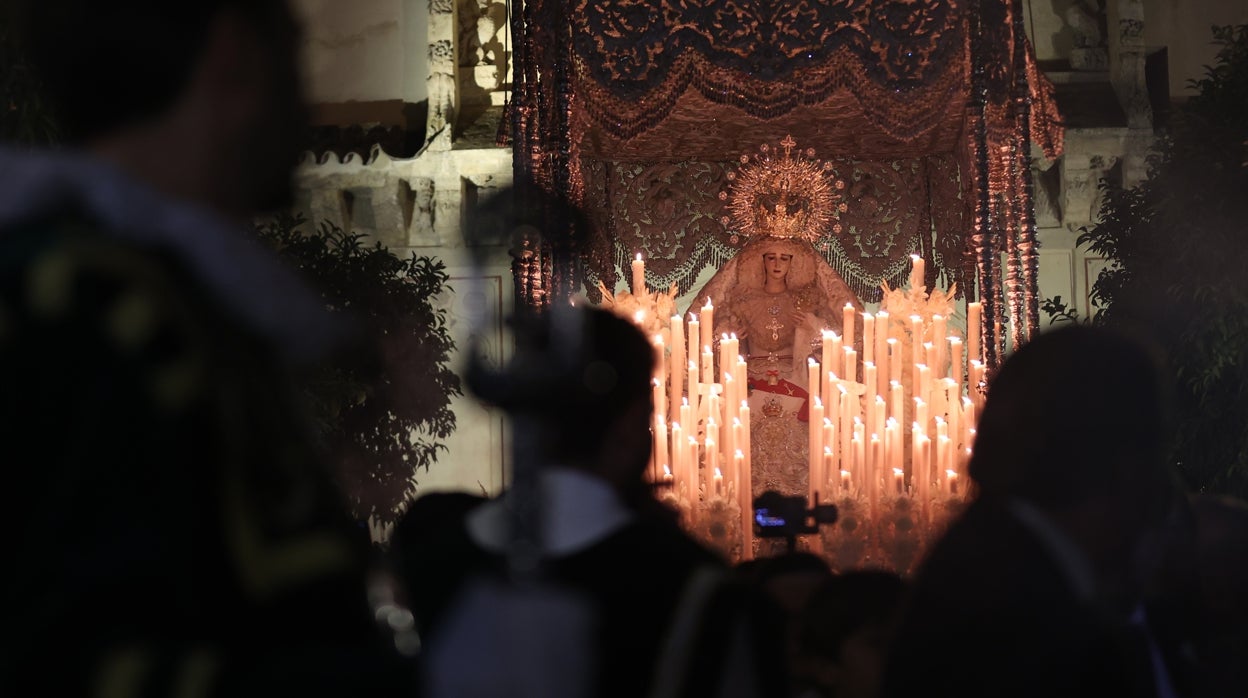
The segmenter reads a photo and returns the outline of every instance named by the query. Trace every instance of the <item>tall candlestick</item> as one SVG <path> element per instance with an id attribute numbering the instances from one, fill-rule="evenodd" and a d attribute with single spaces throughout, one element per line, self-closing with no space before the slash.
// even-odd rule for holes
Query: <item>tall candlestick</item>
<path id="1" fill-rule="evenodd" d="M 642 295 L 646 290 L 644 278 L 644 264 L 641 253 L 637 253 L 635 258 L 632 263 L 632 291 L 633 295 Z"/>
<path id="2" fill-rule="evenodd" d="M 864 364 L 868 362 L 875 363 L 875 317 L 870 313 L 863 313 L 863 347 L 862 354 Z M 868 382 L 869 388 L 873 390 L 875 387 Z"/>
<path id="3" fill-rule="evenodd" d="M 910 285 L 912 289 L 921 289 L 925 288 L 925 262 L 923 258 L 916 254 L 911 254 L 912 264 L 912 268 L 910 276 Z"/>
<path id="4" fill-rule="evenodd" d="M 688 324 L 688 344 L 687 346 L 688 358 L 690 362 L 696 362 L 702 345 L 700 342 L 700 324 L 694 314 L 690 312 Z M 692 401 L 697 389 L 693 387 L 694 384 L 703 380 L 695 366 L 691 375 L 689 395 Z"/>
<path id="5" fill-rule="evenodd" d="M 666 413 L 666 397 L 663 383 L 660 379 L 656 378 L 652 382 L 652 390 L 653 410 L 655 415 L 660 417 Z"/>
<path id="6" fill-rule="evenodd" d="M 809 446 L 808 450 L 809 456 L 808 462 L 809 476 L 809 496 L 812 501 L 817 493 L 818 483 L 817 474 L 823 449 L 822 439 L 823 435 L 823 419 L 824 407 L 822 401 L 816 396 L 812 400 L 809 412 L 809 421 L 808 436 Z"/>
<path id="7" fill-rule="evenodd" d="M 886 394 L 889 366 L 888 342 L 890 329 L 890 314 L 884 310 L 880 310 L 875 315 L 875 362 L 879 368 L 879 383 L 876 388 L 877 394 Z"/>
<path id="8" fill-rule="evenodd" d="M 844 347 L 854 347 L 855 329 L 855 317 L 856 311 L 852 303 L 846 303 L 843 309 L 842 334 Z"/>
<path id="9" fill-rule="evenodd" d="M 822 370 L 825 374 L 828 372 L 840 373 L 839 366 L 833 366 L 834 357 L 839 358 L 839 354 L 834 354 L 833 349 L 833 338 L 836 336 L 834 332 L 827 330 L 823 330 L 821 340 L 821 353 L 820 362 Z M 825 383 L 821 387 L 821 397 L 827 404 L 829 401 L 829 385 Z"/>
<path id="10" fill-rule="evenodd" d="M 808 359 L 807 384 L 807 390 L 809 395 L 813 398 L 821 395 L 820 372 L 820 364 L 813 357 Z"/>
<path id="11" fill-rule="evenodd" d="M 664 417 L 660 414 L 655 416 L 655 448 L 656 474 L 660 475 L 670 463 L 670 454 L 668 448 L 668 431 Z"/>
<path id="12" fill-rule="evenodd" d="M 890 395 L 890 408 L 891 416 L 899 422 L 904 423 L 905 416 L 904 411 L 904 394 L 903 387 L 900 381 L 890 381 L 889 385 Z"/>
<path id="13" fill-rule="evenodd" d="M 923 343 L 922 316 L 917 315 L 910 316 L 911 342 L 912 355 L 911 360 L 912 366 L 925 362 L 922 355 Z"/>
<path id="14" fill-rule="evenodd" d="M 947 340 L 947 327 L 946 318 L 942 315 L 934 315 L 932 321 L 932 340 L 935 350 L 934 365 L 929 361 L 934 373 L 937 378 L 947 377 L 945 359 L 945 343 Z"/>
<path id="15" fill-rule="evenodd" d="M 971 360 L 979 360 L 982 356 L 981 349 L 982 304 L 979 302 L 968 302 L 967 307 L 967 344 L 968 358 Z"/>
<path id="16" fill-rule="evenodd" d="M 683 447 L 685 443 L 683 430 L 680 423 L 673 423 L 671 427 L 671 445 L 672 449 L 671 462 L 671 470 L 674 475 L 679 478 L 684 478 L 683 470 L 685 466 L 684 459 L 687 452 Z"/>
<path id="17" fill-rule="evenodd" d="M 709 295 L 706 300 L 706 304 L 701 308 L 699 320 L 700 322 L 700 346 L 709 346 L 713 344 L 713 320 L 714 309 Z M 704 377 L 704 382 L 711 380 Z"/>
<path id="18" fill-rule="evenodd" d="M 858 377 L 857 368 L 858 364 L 856 351 L 847 344 L 844 350 L 845 358 L 844 374 L 847 380 L 851 382 L 858 382 Z"/>
<path id="19" fill-rule="evenodd" d="M 901 343 L 895 338 L 890 337 L 887 341 L 889 360 L 888 382 L 900 382 L 902 379 L 902 369 L 904 360 L 901 355 Z"/>
<path id="20" fill-rule="evenodd" d="M 950 354 L 950 377 L 960 386 L 963 380 L 964 371 L 963 358 L 963 347 L 960 337 L 952 336 L 948 338 Z"/>
<path id="21" fill-rule="evenodd" d="M 686 387 L 686 378 L 685 374 L 686 362 L 685 338 L 682 318 L 678 315 L 673 315 L 670 320 L 670 332 L 672 344 L 668 363 L 670 371 L 669 384 L 669 421 L 677 421 L 679 417 L 680 400 Z"/>

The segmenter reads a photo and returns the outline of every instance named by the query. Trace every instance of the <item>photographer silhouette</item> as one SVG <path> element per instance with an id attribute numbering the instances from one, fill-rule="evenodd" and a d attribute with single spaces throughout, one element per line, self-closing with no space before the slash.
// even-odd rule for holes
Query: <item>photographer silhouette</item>
<path id="1" fill-rule="evenodd" d="M 787 496 L 770 489 L 758 496 L 753 503 L 756 535 L 761 538 L 786 538 L 788 552 L 795 552 L 797 536 L 819 532 L 819 527 L 833 525 L 838 519 L 838 510 L 833 504 L 820 504 L 817 499 L 811 507 L 807 508 L 807 500 L 800 496 Z"/>

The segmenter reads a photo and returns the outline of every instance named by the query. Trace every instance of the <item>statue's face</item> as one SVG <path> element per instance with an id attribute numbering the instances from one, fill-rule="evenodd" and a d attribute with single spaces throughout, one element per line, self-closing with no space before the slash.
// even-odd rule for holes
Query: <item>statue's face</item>
<path id="1" fill-rule="evenodd" d="M 768 252 L 763 255 L 765 272 L 768 278 L 784 280 L 787 276 L 792 262 L 792 255 L 775 252 Z"/>

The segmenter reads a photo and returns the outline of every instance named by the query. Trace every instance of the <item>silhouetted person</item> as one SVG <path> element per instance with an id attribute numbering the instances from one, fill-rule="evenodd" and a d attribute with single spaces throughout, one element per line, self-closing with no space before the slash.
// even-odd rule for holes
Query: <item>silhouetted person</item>
<path id="1" fill-rule="evenodd" d="M 674 696 L 761 695 L 782 680 L 777 634 L 771 636 L 751 623 L 753 605 L 746 591 L 729 582 L 726 565 L 679 530 L 671 516 L 659 513 L 644 479 L 651 443 L 653 347 L 632 324 L 604 310 L 581 310 L 581 334 L 561 339 L 582 347 L 570 370 L 579 386 L 562 397 L 543 392 L 532 399 L 549 402 L 536 425 L 541 446 L 537 502 L 519 500 L 513 491 L 472 509 L 454 527 L 441 529 L 447 540 L 423 549 L 443 551 L 442 560 L 426 555 L 427 575 L 448 575 L 461 591 L 475 579 L 505 577 L 515 509 L 538 506 L 538 556 L 547 581 L 586 601 L 596 625 L 589 642 L 596 667 L 595 696 L 644 696 L 661 684 Z M 459 609 L 456 597 L 437 600 L 426 640 L 435 649 Z M 539 643 L 551 641 L 542 627 L 533 627 L 514 642 Z"/>
<path id="2" fill-rule="evenodd" d="M 456 552 L 443 548 L 455 537 L 446 535 L 445 529 L 459 526 L 468 512 L 487 500 L 484 496 L 463 492 L 434 492 L 419 497 L 412 502 L 397 523 L 390 540 L 390 556 L 398 586 L 403 592 L 403 600 L 414 615 L 417 628 L 422 635 L 427 634 L 446 599 L 454 594 L 459 580 L 438 570 L 436 565 Z"/>
<path id="3" fill-rule="evenodd" d="M 874 698 L 879 691 L 885 657 L 905 587 L 904 583 L 898 575 L 889 571 L 849 571 L 830 579 L 814 591 L 802 612 L 798 630 L 797 686 L 803 689 L 796 694 L 801 698 Z"/>
<path id="4" fill-rule="evenodd" d="M 375 695 L 394 679 L 389 642 L 376 629 L 364 595 L 366 545 L 343 511 L 326 469 L 314 453 L 287 379 L 298 367 L 325 354 L 340 335 L 321 302 L 242 231 L 250 217 L 288 202 L 304 112 L 295 60 L 298 30 L 284 0 L 59 0 L 21 2 L 20 37 L 70 142 L 65 150 L 41 153 L 0 152 L 0 433 L 6 482 L 5 531 L 24 531 L 8 549 L 0 592 L 0 695 Z"/>
<path id="5" fill-rule="evenodd" d="M 980 495 L 933 548 L 917 575 L 915 589 L 888 661 L 884 686 L 885 696 L 1163 696 L 1172 688 L 1145 626 L 1141 605 L 1144 586 L 1157 560 L 1156 541 L 1173 503 L 1173 478 L 1161 457 L 1164 429 L 1162 389 L 1153 358 L 1136 344 L 1104 331 L 1079 326 L 1041 334 L 1008 359 L 992 383 L 969 469 Z"/>

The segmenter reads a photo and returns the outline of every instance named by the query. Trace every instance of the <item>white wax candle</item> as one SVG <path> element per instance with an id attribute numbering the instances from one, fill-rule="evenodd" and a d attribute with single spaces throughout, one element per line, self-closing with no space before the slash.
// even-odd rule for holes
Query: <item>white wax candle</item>
<path id="1" fill-rule="evenodd" d="M 931 364 L 935 377 L 942 378 L 947 376 L 945 360 L 945 345 L 947 334 L 947 325 L 946 318 L 942 315 L 934 315 L 932 321 L 932 339 L 935 351 L 934 359 L 935 363 Z"/>
<path id="2" fill-rule="evenodd" d="M 967 342 L 968 358 L 971 360 L 979 360 L 981 357 L 981 346 L 982 304 L 979 302 L 968 302 L 967 309 Z"/>
<path id="3" fill-rule="evenodd" d="M 846 303 L 843 309 L 842 327 L 843 346 L 850 347 L 854 346 L 856 320 L 855 319 L 856 311 L 852 303 Z"/>
<path id="4" fill-rule="evenodd" d="M 899 422 L 904 423 L 905 418 L 904 409 L 904 394 L 902 384 L 898 381 L 890 381 L 890 408 L 891 416 Z"/>
<path id="5" fill-rule="evenodd" d="M 717 498 L 723 496 L 723 475 L 719 467 L 715 467 L 713 478 L 714 486 L 714 494 Z"/>
<path id="6" fill-rule="evenodd" d="M 844 363 L 844 373 L 846 380 L 857 383 L 858 379 L 857 367 L 858 369 L 857 352 L 851 347 L 846 345 L 844 352 L 845 356 Z"/>
<path id="7" fill-rule="evenodd" d="M 910 318 L 910 337 L 912 354 L 911 359 L 911 364 L 915 365 L 923 363 L 922 349 L 923 341 L 922 318 L 918 315 L 912 315 Z"/>
<path id="8" fill-rule="evenodd" d="M 657 417 L 662 417 L 666 412 L 666 398 L 664 385 L 662 379 L 656 378 L 652 382 L 652 397 L 654 413 Z"/>
<path id="9" fill-rule="evenodd" d="M 913 289 L 921 289 L 925 288 L 925 262 L 923 258 L 916 254 L 911 254 L 912 264 L 912 268 L 910 276 L 910 284 Z"/>
<path id="10" fill-rule="evenodd" d="M 881 310 L 875 314 L 875 347 L 874 360 L 879 370 L 878 384 L 875 389 L 878 394 L 885 394 L 890 369 L 889 362 L 888 346 L 890 317 L 888 311 Z"/>
<path id="11" fill-rule="evenodd" d="M 964 372 L 965 368 L 963 360 L 963 345 L 961 339 L 955 336 L 948 337 L 950 356 L 950 377 L 960 386 L 963 380 Z"/>
<path id="12" fill-rule="evenodd" d="M 670 372 L 669 383 L 669 421 L 675 421 L 679 419 L 679 408 L 682 395 L 686 388 L 686 377 L 685 373 L 686 361 L 685 338 L 682 318 L 678 315 L 673 315 L 670 320 L 670 334 L 672 343 L 668 363 Z"/>
<path id="13" fill-rule="evenodd" d="M 699 322 L 700 320 L 700 346 L 710 346 L 713 342 L 713 320 L 714 309 L 710 298 L 708 297 L 705 305 L 701 308 Z"/>
<path id="14" fill-rule="evenodd" d="M 686 449 L 681 447 L 685 444 L 684 437 L 684 433 L 680 423 L 673 423 L 671 429 L 671 445 L 672 449 L 671 462 L 671 470 L 680 477 L 684 477 L 682 472 L 685 465 L 685 461 Z"/>
<path id="15" fill-rule="evenodd" d="M 807 391 L 812 398 L 821 396 L 820 371 L 820 364 L 813 357 L 808 359 L 807 384 Z"/>
<path id="16" fill-rule="evenodd" d="M 670 462 L 670 453 L 668 447 L 668 432 L 665 419 L 662 415 L 657 415 L 655 419 L 655 438 L 656 444 L 655 448 L 657 468 L 660 473 L 667 468 Z"/>
<path id="17" fill-rule="evenodd" d="M 687 355 L 690 362 L 696 362 L 702 344 L 700 342 L 700 324 L 694 315 L 690 313 L 688 324 L 688 336 Z M 691 375 L 690 385 L 702 381 L 705 379 L 698 373 L 696 365 Z M 691 397 L 695 394 L 696 390 L 691 387 L 690 394 Z"/>
<path id="18" fill-rule="evenodd" d="M 646 288 L 644 278 L 644 264 L 641 253 L 637 253 L 635 258 L 632 263 L 632 294 L 639 295 L 645 292 Z"/>
<path id="19" fill-rule="evenodd" d="M 823 434 L 823 418 L 824 408 L 821 400 L 815 396 L 809 409 L 808 434 L 809 447 L 808 445 L 809 498 L 813 500 L 817 492 L 818 482 L 817 474 L 821 465 L 821 457 L 823 450 L 822 438 Z"/>
<path id="20" fill-rule="evenodd" d="M 875 317 L 870 313 L 863 313 L 863 349 L 862 354 L 864 363 L 869 362 L 875 363 Z M 874 389 L 870 382 L 868 382 L 869 388 Z"/>
<path id="21" fill-rule="evenodd" d="M 841 492 L 843 495 L 848 496 L 851 494 L 852 486 L 852 475 L 850 470 L 844 469 L 840 470 Z"/>
<path id="22" fill-rule="evenodd" d="M 901 343 L 895 338 L 890 337 L 887 341 L 889 360 L 888 382 L 900 382 L 902 379 L 902 369 L 904 360 L 901 355 Z"/>
<path id="23" fill-rule="evenodd" d="M 820 364 L 823 371 L 839 373 L 839 367 L 833 367 L 833 338 L 836 334 L 828 330 L 823 330 L 821 340 L 821 349 Z M 821 385 L 821 398 L 827 403 L 829 399 L 828 385 Z"/>

